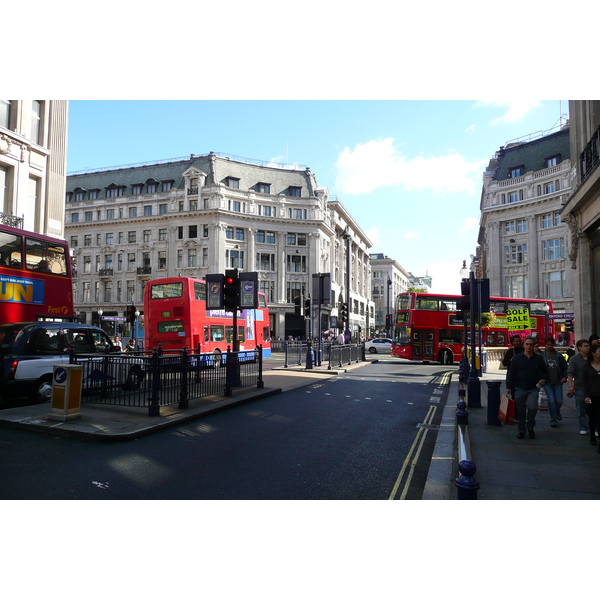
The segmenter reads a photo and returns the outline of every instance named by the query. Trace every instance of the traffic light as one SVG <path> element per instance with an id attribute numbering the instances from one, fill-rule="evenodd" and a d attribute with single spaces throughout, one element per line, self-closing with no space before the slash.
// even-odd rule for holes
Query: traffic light
<path id="1" fill-rule="evenodd" d="M 304 299 L 304 310 L 303 315 L 306 317 L 310 317 L 311 307 L 311 301 L 310 297 Z"/>
<path id="2" fill-rule="evenodd" d="M 462 297 L 457 300 L 456 307 L 458 311 L 470 311 L 471 309 L 470 280 L 464 278 L 461 284 L 461 291 Z"/>
<path id="3" fill-rule="evenodd" d="M 240 286 L 240 282 L 237 268 L 236 269 L 226 270 L 224 279 L 223 280 L 223 301 L 224 309 L 228 312 L 236 312 L 239 306 Z"/>
<path id="4" fill-rule="evenodd" d="M 344 321 L 346 324 L 348 321 L 348 307 L 347 303 L 342 303 L 340 307 L 340 320 Z"/>
<path id="5" fill-rule="evenodd" d="M 386 316 L 386 329 L 388 329 L 389 330 L 391 326 L 391 318 L 389 314 L 387 315 Z"/>
<path id="6" fill-rule="evenodd" d="M 135 315 L 136 309 L 135 305 L 131 305 L 127 307 L 126 312 L 126 317 L 127 321 L 131 324 L 135 323 L 136 316 Z"/>

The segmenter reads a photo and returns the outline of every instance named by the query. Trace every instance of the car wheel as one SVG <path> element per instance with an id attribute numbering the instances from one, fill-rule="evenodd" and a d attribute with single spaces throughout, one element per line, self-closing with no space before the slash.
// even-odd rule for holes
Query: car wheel
<path id="1" fill-rule="evenodd" d="M 51 401 L 52 397 L 52 381 L 50 375 L 37 382 L 33 392 L 31 393 L 30 398 L 31 401 L 39 403 L 46 403 Z"/>
<path id="2" fill-rule="evenodd" d="M 369 348 L 369 352 L 372 354 L 376 354 L 377 353 L 377 349 L 373 346 Z"/>

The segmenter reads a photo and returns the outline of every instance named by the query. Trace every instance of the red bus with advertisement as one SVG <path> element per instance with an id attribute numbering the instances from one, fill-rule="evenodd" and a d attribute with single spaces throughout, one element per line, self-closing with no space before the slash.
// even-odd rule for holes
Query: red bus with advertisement
<path id="1" fill-rule="evenodd" d="M 72 320 L 74 311 L 73 306 L 73 293 L 69 247 L 66 241 L 0 224 L 0 323 L 12 323 L 50 319 L 55 320 Z"/>
<path id="2" fill-rule="evenodd" d="M 453 295 L 407 292 L 397 296 L 395 302 L 391 356 L 410 360 L 437 361 L 443 364 L 450 364 L 461 361 L 463 349 L 465 324 L 457 315 L 456 303 L 462 296 Z M 553 336 L 553 326 L 549 316 L 553 311 L 552 302 L 548 300 L 492 297 L 490 301 L 491 312 L 483 315 L 482 344 L 491 347 L 506 347 L 510 345 L 510 338 L 515 334 L 523 335 L 531 334 L 542 342 L 546 337 Z M 524 329 L 524 315 L 528 315 L 527 320 L 529 327 Z M 515 329 L 518 320 L 520 329 Z"/>
<path id="3" fill-rule="evenodd" d="M 233 314 L 222 310 L 210 310 L 206 308 L 206 284 L 204 280 L 182 277 L 168 277 L 147 281 L 144 290 L 144 317 L 145 347 L 151 349 L 161 344 L 164 352 L 181 350 L 184 346 L 190 349 L 196 349 L 199 345 L 201 353 L 211 353 L 215 355 L 215 362 L 220 361 L 220 355 L 226 352 L 229 345 L 233 350 Z M 262 345 L 264 357 L 271 355 L 270 324 L 268 307 L 265 294 L 258 293 L 259 308 L 240 310 L 237 322 L 240 351 L 249 350 L 254 351 L 257 346 Z"/>

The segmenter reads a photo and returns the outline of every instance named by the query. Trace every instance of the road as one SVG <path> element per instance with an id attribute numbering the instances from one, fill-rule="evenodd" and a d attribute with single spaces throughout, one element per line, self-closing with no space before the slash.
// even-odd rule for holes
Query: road
<path id="1" fill-rule="evenodd" d="M 3 459 L 0 465 L 0 499 L 420 499 L 448 386 L 443 384 L 448 367 L 405 363 L 382 357 L 380 361 L 316 384 L 252 402 L 186 424 L 129 441 L 108 443 L 82 441 L 17 430 L 0 429 L 0 444 Z"/>

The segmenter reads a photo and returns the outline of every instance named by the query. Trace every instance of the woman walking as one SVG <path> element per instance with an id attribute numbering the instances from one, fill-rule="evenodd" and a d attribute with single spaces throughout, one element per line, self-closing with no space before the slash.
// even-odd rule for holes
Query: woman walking
<path id="1" fill-rule="evenodd" d="M 596 438 L 595 433 L 600 424 L 600 345 L 594 343 L 591 347 L 588 357 L 588 361 L 583 370 L 583 387 L 585 395 L 586 411 L 589 423 L 590 441 L 590 445 L 598 445 Z M 598 446 L 598 451 L 600 454 L 600 446 Z"/>

